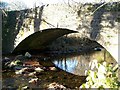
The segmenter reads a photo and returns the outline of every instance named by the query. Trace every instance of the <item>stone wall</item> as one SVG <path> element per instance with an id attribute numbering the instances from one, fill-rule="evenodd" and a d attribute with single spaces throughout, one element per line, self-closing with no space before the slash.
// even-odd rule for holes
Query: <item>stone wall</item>
<path id="1" fill-rule="evenodd" d="M 15 11 L 8 12 L 8 17 L 3 16 L 3 36 L 2 34 L 3 42 L 3 53 L 7 53 L 12 52 L 15 47 L 24 39 L 35 32 L 46 29 L 51 28 L 65 28 L 74 30 L 78 30 L 80 32 L 77 34 L 73 34 L 67 36 L 69 37 L 82 37 L 80 36 L 86 37 L 92 40 L 94 40 L 101 44 L 104 47 L 112 54 L 113 54 L 113 51 L 117 52 L 118 44 L 118 31 L 120 27 L 120 13 L 117 7 L 118 6 L 119 8 L 119 3 L 114 3 L 112 7 L 108 5 L 101 8 L 94 12 L 100 5 L 101 4 L 94 4 L 96 5 L 88 4 L 74 3 L 72 4 L 52 4 L 44 5 L 41 7 L 35 7 L 37 8 L 27 10 Z M 119 56 L 114 56 L 117 57 Z"/>

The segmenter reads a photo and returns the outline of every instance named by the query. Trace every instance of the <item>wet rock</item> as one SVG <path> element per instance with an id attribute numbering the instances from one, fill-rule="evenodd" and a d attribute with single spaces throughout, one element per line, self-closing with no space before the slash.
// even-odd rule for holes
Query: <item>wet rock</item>
<path id="1" fill-rule="evenodd" d="M 27 75 L 29 76 L 35 76 L 36 72 L 32 72 Z"/>
<path id="2" fill-rule="evenodd" d="M 25 90 L 30 88 L 28 86 L 24 86 L 23 88 L 22 86 L 22 90 Z"/>
<path id="3" fill-rule="evenodd" d="M 15 74 L 23 74 L 23 71 L 21 70 L 17 71 L 16 70 Z"/>
<path id="4" fill-rule="evenodd" d="M 25 55 L 25 57 L 30 58 L 33 56 L 28 52 L 26 52 Z"/>
<path id="5" fill-rule="evenodd" d="M 49 89 L 54 89 L 52 88 L 59 89 L 65 89 L 66 87 L 55 82 L 52 83 L 47 86 Z"/>
<path id="6" fill-rule="evenodd" d="M 20 70 L 16 70 L 15 73 L 18 74 L 23 74 L 27 68 L 23 68 Z"/>
<path id="7" fill-rule="evenodd" d="M 30 80 L 29 83 L 37 83 L 38 79 L 39 78 L 34 78 Z"/>
<path id="8" fill-rule="evenodd" d="M 53 71 L 57 70 L 56 67 L 49 67 L 49 69 Z"/>
<path id="9" fill-rule="evenodd" d="M 36 73 L 37 72 L 40 72 L 45 71 L 39 67 L 37 68 L 35 68 Z"/>

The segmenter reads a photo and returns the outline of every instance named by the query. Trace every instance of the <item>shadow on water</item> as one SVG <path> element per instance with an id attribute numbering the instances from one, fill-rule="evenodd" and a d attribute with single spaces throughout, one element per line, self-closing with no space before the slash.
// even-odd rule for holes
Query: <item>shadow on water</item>
<path id="1" fill-rule="evenodd" d="M 115 61 L 111 55 L 104 49 L 100 51 L 96 51 L 88 53 L 73 55 L 62 56 L 57 59 L 55 59 L 52 61 L 55 65 L 56 66 L 66 71 L 76 75 L 85 76 L 85 72 L 86 70 L 90 70 L 89 63 L 94 60 L 98 60 L 96 61 L 101 62 L 106 61 L 107 63 L 111 63 L 115 64 Z"/>

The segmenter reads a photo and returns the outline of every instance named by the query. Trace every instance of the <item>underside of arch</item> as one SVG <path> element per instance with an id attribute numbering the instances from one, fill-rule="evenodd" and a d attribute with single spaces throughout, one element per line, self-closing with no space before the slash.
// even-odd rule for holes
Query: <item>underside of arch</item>
<path id="1" fill-rule="evenodd" d="M 59 28 L 50 28 L 52 29 L 47 29 L 36 32 L 33 34 L 24 39 L 23 41 L 19 43 L 17 47 L 13 50 L 13 53 L 24 52 L 35 50 L 38 51 L 38 50 L 41 51 L 45 50 L 46 46 L 53 42 L 54 40 L 66 34 L 73 33 L 77 33 L 78 31 L 71 30 L 67 29 Z"/>

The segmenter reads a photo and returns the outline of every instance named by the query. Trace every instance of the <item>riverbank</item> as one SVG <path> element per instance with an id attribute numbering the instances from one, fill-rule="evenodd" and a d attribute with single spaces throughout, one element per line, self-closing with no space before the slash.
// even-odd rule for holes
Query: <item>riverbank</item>
<path id="1" fill-rule="evenodd" d="M 63 70 L 56 67 L 55 66 L 50 60 L 42 60 L 38 58 L 31 58 L 27 59 L 26 57 L 26 59 L 22 57 L 19 57 L 19 59 L 21 58 L 20 63 L 21 61 L 22 65 L 18 65 L 20 64 L 13 66 L 15 67 L 9 68 L 11 67 L 7 68 L 4 68 L 3 73 L 3 89 L 8 88 L 21 89 L 25 87 L 30 88 L 28 89 L 35 88 L 42 88 L 46 89 L 51 88 L 64 88 L 62 87 L 72 89 L 79 88 L 80 85 L 85 82 L 85 78 L 87 77 L 83 76 L 79 76 L 63 71 Z M 21 70 L 25 69 L 26 67 L 26 70 L 20 73 L 20 69 Z M 14 58 L 14 61 L 18 60 L 18 56 L 16 60 Z M 38 68 L 38 71 L 35 70 L 35 68 Z M 39 71 L 40 67 L 43 70 Z M 9 61 L 12 62 L 12 60 Z"/>

